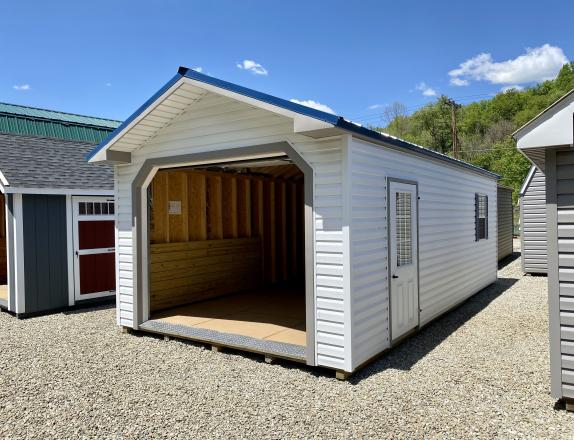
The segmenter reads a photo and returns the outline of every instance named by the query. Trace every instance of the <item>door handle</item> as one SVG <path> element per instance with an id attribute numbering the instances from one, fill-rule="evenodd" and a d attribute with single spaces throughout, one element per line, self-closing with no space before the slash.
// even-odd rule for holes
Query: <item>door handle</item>
<path id="1" fill-rule="evenodd" d="M 392 278 L 395 279 L 396 279 L 400 277 L 396 275 L 392 275 Z"/>

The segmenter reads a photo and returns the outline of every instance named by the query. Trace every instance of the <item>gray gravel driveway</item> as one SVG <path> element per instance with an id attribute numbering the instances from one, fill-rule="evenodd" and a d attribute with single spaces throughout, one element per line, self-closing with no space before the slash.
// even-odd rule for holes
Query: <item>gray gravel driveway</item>
<path id="1" fill-rule="evenodd" d="M 462 438 L 522 437 L 531 438 L 574 438 L 574 414 L 566 413 L 549 395 L 546 277 L 521 276 L 519 258 L 500 270 L 499 281 L 345 382 L 335 381 L 332 372 L 314 370 L 285 362 L 268 366 L 260 357 L 233 353 L 213 353 L 199 345 L 151 337 L 122 334 L 115 325 L 115 309 L 107 308 L 21 320 L 0 313 L 0 438 L 95 438 L 367 438 Z"/>

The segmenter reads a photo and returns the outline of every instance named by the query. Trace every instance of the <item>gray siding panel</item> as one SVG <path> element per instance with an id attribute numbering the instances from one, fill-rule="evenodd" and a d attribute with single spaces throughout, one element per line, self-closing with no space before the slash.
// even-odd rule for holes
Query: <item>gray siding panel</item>
<path id="1" fill-rule="evenodd" d="M 498 188 L 497 204 L 498 222 L 498 259 L 499 261 L 513 253 L 513 214 L 512 189 L 500 186 Z"/>
<path id="2" fill-rule="evenodd" d="M 66 201 L 65 196 L 47 195 L 32 195 L 24 194 L 23 200 L 24 256 L 25 280 L 25 310 L 27 314 L 51 310 L 66 307 L 68 303 L 67 245 L 66 240 Z"/>
<path id="3" fill-rule="evenodd" d="M 574 153 L 569 151 L 557 151 L 556 156 L 555 180 L 549 183 L 548 189 L 554 189 L 552 199 L 556 201 L 556 222 L 555 226 L 557 242 L 550 247 L 558 259 L 558 275 L 557 283 L 551 284 L 549 294 L 552 295 L 557 286 L 559 306 L 550 317 L 551 325 L 559 326 L 560 352 L 560 359 L 553 360 L 552 372 L 560 377 L 553 380 L 560 380 L 562 393 L 564 397 L 574 398 L 574 245 L 574 213 L 573 209 L 574 193 L 574 169 L 571 165 L 574 161 Z"/>
<path id="4" fill-rule="evenodd" d="M 521 217 L 521 232 L 522 246 L 521 245 L 523 272 L 527 273 L 547 273 L 547 241 L 546 218 L 546 179 L 543 173 L 537 168 L 531 180 L 527 185 L 520 197 Z"/>

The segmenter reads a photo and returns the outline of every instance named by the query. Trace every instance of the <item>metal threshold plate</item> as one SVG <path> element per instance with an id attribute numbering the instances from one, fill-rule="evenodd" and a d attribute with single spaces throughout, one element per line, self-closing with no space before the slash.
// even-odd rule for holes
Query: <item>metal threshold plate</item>
<path id="1" fill-rule="evenodd" d="M 283 358 L 300 362 L 306 362 L 305 346 L 265 340 L 231 333 L 225 333 L 212 330 L 192 327 L 164 322 L 152 319 L 145 322 L 139 326 L 140 330 L 186 339 L 232 348 L 257 353 Z"/>

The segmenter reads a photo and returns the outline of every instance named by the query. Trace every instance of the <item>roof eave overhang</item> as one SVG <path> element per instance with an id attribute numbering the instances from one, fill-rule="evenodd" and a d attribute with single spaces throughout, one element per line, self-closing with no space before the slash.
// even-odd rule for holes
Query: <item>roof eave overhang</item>
<path id="1" fill-rule="evenodd" d="M 117 154 L 122 152 L 112 150 L 114 143 L 133 127 L 184 82 L 187 82 L 206 91 L 229 97 L 248 104 L 293 119 L 293 132 L 308 135 L 312 137 L 323 137 L 328 136 L 328 131 L 334 128 L 338 124 L 340 117 L 263 93 L 217 79 L 186 68 L 180 68 L 177 74 L 149 99 L 121 125 L 99 144 L 94 149 L 87 157 L 89 162 L 100 162 L 114 164 L 130 163 L 131 157 L 127 155 Z"/>
<path id="2" fill-rule="evenodd" d="M 571 101 L 574 100 L 574 89 L 557 100 L 549 106 L 540 112 L 540 113 L 513 132 L 512 137 L 517 141 L 526 134 L 533 128 L 532 126 L 544 116 L 555 113 L 560 110 Z"/>
<path id="3" fill-rule="evenodd" d="M 177 74 L 146 102 L 105 140 L 96 147 L 88 157 L 90 162 L 104 162 L 118 164 L 130 162 L 131 156 L 113 150 L 114 143 L 149 113 L 185 81 L 203 90 L 231 98 L 248 104 L 293 119 L 293 132 L 315 138 L 322 138 L 334 136 L 346 133 L 375 143 L 389 146 L 444 162 L 448 163 L 494 179 L 500 179 L 499 175 L 445 155 L 375 131 L 361 126 L 336 115 L 312 108 L 212 77 L 181 66 Z"/>

